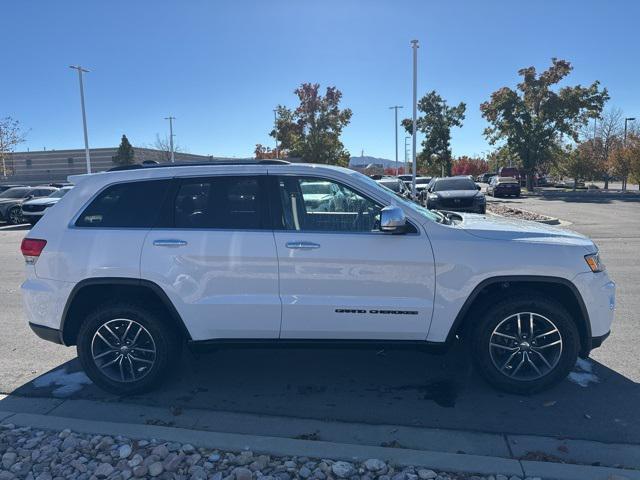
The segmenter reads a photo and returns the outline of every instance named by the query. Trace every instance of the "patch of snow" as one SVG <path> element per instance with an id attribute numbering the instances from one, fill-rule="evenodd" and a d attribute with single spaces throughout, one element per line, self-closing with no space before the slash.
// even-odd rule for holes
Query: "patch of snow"
<path id="1" fill-rule="evenodd" d="M 66 368 L 60 368 L 60 369 L 50 372 L 35 379 L 32 383 L 36 388 L 55 387 L 51 393 L 56 397 L 67 397 L 81 390 L 84 385 L 88 385 L 92 383 L 85 373 L 80 371 L 79 372 L 67 373 Z"/>
<path id="2" fill-rule="evenodd" d="M 575 369 L 569 374 L 568 379 L 574 383 L 578 384 L 582 387 L 588 387 L 592 383 L 599 383 L 599 379 L 593 372 L 593 363 L 587 359 L 578 358 Z"/>
<path id="3" fill-rule="evenodd" d="M 581 358 L 578 358 L 576 364 L 577 369 L 581 371 L 591 373 L 593 369 L 593 364 L 590 360 Z"/>

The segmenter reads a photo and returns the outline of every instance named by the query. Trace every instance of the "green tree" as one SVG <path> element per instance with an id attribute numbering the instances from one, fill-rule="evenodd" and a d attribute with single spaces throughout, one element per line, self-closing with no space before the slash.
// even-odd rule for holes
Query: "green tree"
<path id="1" fill-rule="evenodd" d="M 555 155 L 555 168 L 558 173 L 565 175 L 573 179 L 573 190 L 575 190 L 579 181 L 592 179 L 598 171 L 599 163 L 598 155 L 594 148 L 594 144 L 593 140 L 588 140 L 576 146 L 570 145 L 565 146 L 558 149 Z"/>
<path id="2" fill-rule="evenodd" d="M 565 136 L 577 141 L 579 128 L 588 122 L 589 118 L 600 115 L 604 105 L 609 98 L 606 88 L 600 91 L 598 80 L 586 88 L 580 85 L 563 87 L 556 92 L 551 89 L 572 71 L 572 65 L 567 61 L 553 58 L 551 67 L 538 75 L 534 66 L 522 69 L 517 73 L 523 78 L 515 90 L 505 86 L 493 93 L 490 100 L 479 106 L 483 116 L 491 125 L 483 132 L 490 143 L 505 142 L 511 150 L 517 153 L 527 177 L 527 188 L 533 189 L 533 177 L 540 164 L 552 156 L 552 150 Z"/>
<path id="3" fill-rule="evenodd" d="M 0 118 L 0 176 L 5 178 L 14 173 L 13 168 L 13 162 L 7 158 L 9 153 L 13 152 L 16 146 L 24 142 L 26 138 L 26 133 L 22 128 L 20 122 L 10 117 L 6 117 L 4 118 Z"/>
<path id="4" fill-rule="evenodd" d="M 127 137 L 123 133 L 121 140 L 117 153 L 112 159 L 114 163 L 120 166 L 129 165 L 134 163 L 135 152 Z"/>
<path id="5" fill-rule="evenodd" d="M 451 175 L 451 165 L 452 155 L 450 144 L 452 127 L 461 127 L 465 116 L 466 105 L 462 102 L 451 108 L 447 103 L 436 91 L 431 91 L 421 98 L 418 103 L 417 108 L 423 115 L 416 119 L 416 130 L 425 135 L 425 139 L 421 142 L 422 150 L 417 156 L 418 170 L 432 170 L 436 167 L 439 171 L 443 165 L 447 175 Z M 408 133 L 412 134 L 413 126 L 412 119 L 403 119 L 402 124 Z"/>
<path id="6" fill-rule="evenodd" d="M 344 166 L 348 165 L 350 155 L 340 140 L 343 128 L 349 124 L 352 114 L 350 109 L 340 109 L 342 94 L 336 87 L 327 87 L 324 96 L 319 91 L 319 84 L 304 83 L 294 91 L 299 101 L 299 105 L 294 111 L 280 104 L 276 111 L 276 128 L 269 134 L 278 140 L 278 157 L 283 158 L 287 156 L 297 158 L 304 162 L 340 165 Z"/>

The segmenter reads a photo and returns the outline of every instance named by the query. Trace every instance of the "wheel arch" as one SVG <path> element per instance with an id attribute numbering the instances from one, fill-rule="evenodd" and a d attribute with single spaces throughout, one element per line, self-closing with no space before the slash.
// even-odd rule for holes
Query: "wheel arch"
<path id="1" fill-rule="evenodd" d="M 561 303 L 569 312 L 574 319 L 580 335 L 581 348 L 579 354 L 583 357 L 588 356 L 592 346 L 592 339 L 591 326 L 587 309 L 583 299 L 576 286 L 569 280 L 560 277 L 524 275 L 520 276 L 504 276 L 492 277 L 484 280 L 477 285 L 467 299 L 458 313 L 446 340 L 446 344 L 451 344 L 456 337 L 465 335 L 472 323 L 470 313 L 482 313 L 500 296 L 505 296 L 514 291 L 530 290 L 547 295 Z"/>
<path id="2" fill-rule="evenodd" d="M 122 300 L 131 300 L 146 306 L 151 305 L 154 309 L 163 311 L 174 325 L 187 341 L 191 340 L 190 334 L 176 308 L 161 287 L 149 280 L 112 277 L 98 277 L 85 279 L 76 284 L 68 298 L 63 311 L 60 329 L 60 337 L 64 345 L 71 346 L 76 344 L 77 336 L 80 326 L 85 315 L 98 305 L 111 299 Z"/>

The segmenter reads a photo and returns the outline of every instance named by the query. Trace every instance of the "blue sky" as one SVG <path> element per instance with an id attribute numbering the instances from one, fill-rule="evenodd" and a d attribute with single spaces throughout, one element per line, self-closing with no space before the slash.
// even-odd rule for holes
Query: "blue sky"
<path id="1" fill-rule="evenodd" d="M 598 78 L 610 91 L 610 106 L 620 107 L 629 116 L 640 116 L 640 43 L 637 31 L 640 1 L 473 1 L 347 0 L 113 1 L 15 1 L 3 3 L 0 37 L 4 49 L 0 82 L 0 116 L 11 115 L 30 129 L 25 149 L 81 148 L 83 144 L 77 77 L 67 65 L 80 64 L 91 70 L 84 80 L 91 147 L 116 146 L 123 132 L 138 146 L 152 143 L 156 133 L 165 134 L 169 126 L 163 118 L 170 114 L 176 117 L 175 130 L 177 141 L 192 153 L 226 156 L 250 156 L 256 143 L 274 145 L 267 133 L 272 125 L 275 104 L 295 105 L 293 90 L 304 81 L 336 86 L 344 92 L 343 103 L 354 111 L 351 124 L 344 130 L 343 141 L 351 153 L 394 158 L 393 112 L 387 108 L 395 104 L 405 105 L 402 114 L 411 116 L 411 38 L 420 40 L 418 80 L 419 94 L 435 89 L 451 103 L 467 102 L 467 117 L 463 128 L 453 130 L 453 155 L 476 155 L 490 150 L 481 133 L 486 125 L 479 112 L 479 105 L 501 86 L 516 86 L 518 68 L 531 65 L 544 70 L 553 56 L 570 60 L 576 68 L 567 82 L 587 84 Z M 403 137 L 400 133 L 400 159 L 403 155 Z"/>

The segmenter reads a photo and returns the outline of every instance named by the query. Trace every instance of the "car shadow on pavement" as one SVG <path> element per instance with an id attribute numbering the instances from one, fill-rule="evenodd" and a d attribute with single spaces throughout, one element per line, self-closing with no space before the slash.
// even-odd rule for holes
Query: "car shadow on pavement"
<path id="1" fill-rule="evenodd" d="M 640 413 L 636 407 L 640 399 L 640 385 L 592 360 L 580 360 L 569 378 L 548 391 L 530 396 L 519 396 L 498 392 L 486 384 L 474 369 L 462 346 L 458 345 L 446 354 L 436 355 L 421 351 L 343 348 L 224 348 L 196 356 L 186 351 L 180 366 L 160 388 L 148 394 L 128 397 L 119 397 L 105 393 L 92 384 L 80 369 L 76 358 L 17 388 L 12 394 L 17 396 L 96 400 L 162 407 L 176 413 L 189 408 L 330 420 L 545 436 L 640 444 Z"/>

